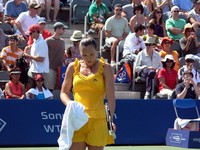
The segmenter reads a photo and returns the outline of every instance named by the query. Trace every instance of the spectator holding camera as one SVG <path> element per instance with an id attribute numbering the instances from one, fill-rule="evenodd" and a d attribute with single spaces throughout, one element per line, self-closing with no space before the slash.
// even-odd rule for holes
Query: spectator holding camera
<path id="1" fill-rule="evenodd" d="M 195 30 L 191 24 L 189 23 L 188 23 L 184 26 L 183 35 L 185 36 L 180 39 L 180 44 L 181 48 L 184 52 L 185 55 L 190 54 L 192 54 L 197 55 L 198 53 L 199 44 L 196 34 Z"/>
<path id="2" fill-rule="evenodd" d="M 194 83 L 193 77 L 193 73 L 189 70 L 188 70 L 184 72 L 183 75 L 182 79 L 183 81 L 177 85 L 176 90 L 176 92 L 177 98 L 181 99 L 188 98 L 196 99 L 200 96 L 200 92 L 199 88 L 195 82 Z"/>

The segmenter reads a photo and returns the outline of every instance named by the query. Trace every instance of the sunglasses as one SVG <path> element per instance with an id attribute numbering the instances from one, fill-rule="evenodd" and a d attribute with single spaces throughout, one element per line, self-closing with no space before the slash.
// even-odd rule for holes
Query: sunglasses
<path id="1" fill-rule="evenodd" d="M 191 59 L 187 59 L 186 62 L 189 63 L 193 63 L 195 61 Z"/>
<path id="2" fill-rule="evenodd" d="M 35 81 L 37 82 L 43 82 L 45 80 L 40 79 L 38 80 Z"/>
<path id="3" fill-rule="evenodd" d="M 173 63 L 173 60 L 167 60 L 166 63 L 168 62 Z"/>
<path id="4" fill-rule="evenodd" d="M 29 33 L 31 34 L 30 35 L 33 33 L 38 32 L 40 31 L 33 31 Z"/>
<path id="5" fill-rule="evenodd" d="M 155 46 L 157 44 L 144 44 L 147 46 Z"/>
<path id="6" fill-rule="evenodd" d="M 46 23 L 40 23 L 40 25 L 46 25 Z"/>
<path id="7" fill-rule="evenodd" d="M 161 14 L 162 12 L 161 11 L 157 11 L 156 13 Z"/>
<path id="8" fill-rule="evenodd" d="M 178 13 L 180 12 L 178 11 L 172 11 Z"/>
<path id="9" fill-rule="evenodd" d="M 171 42 L 167 41 L 165 41 L 164 44 L 171 44 Z"/>
<path id="10" fill-rule="evenodd" d="M 116 9 L 116 11 L 122 11 L 122 9 Z"/>

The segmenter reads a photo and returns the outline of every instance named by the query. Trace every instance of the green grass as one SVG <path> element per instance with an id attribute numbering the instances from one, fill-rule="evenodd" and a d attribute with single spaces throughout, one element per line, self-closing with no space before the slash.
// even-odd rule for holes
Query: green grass
<path id="1" fill-rule="evenodd" d="M 183 150 L 187 148 L 185 148 L 173 147 L 169 146 L 108 146 L 103 150 Z M 0 148 L 2 150 L 58 150 L 58 147 L 16 147 L 18 148 L 14 147 L 8 147 L 4 148 Z M 190 149 L 193 150 L 198 150 L 196 149 Z"/>

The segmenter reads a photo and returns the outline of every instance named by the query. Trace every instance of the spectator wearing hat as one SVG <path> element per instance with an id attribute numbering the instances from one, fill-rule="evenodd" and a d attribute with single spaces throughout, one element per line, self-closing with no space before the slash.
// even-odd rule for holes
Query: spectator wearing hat
<path id="1" fill-rule="evenodd" d="M 15 21 L 18 16 L 23 12 L 24 12 L 28 11 L 28 7 L 26 3 L 24 1 L 20 0 L 11 0 L 7 1 L 5 5 L 4 16 L 5 19 L 12 27 L 15 23 Z"/>
<path id="2" fill-rule="evenodd" d="M 19 81 L 21 72 L 19 68 L 15 67 L 11 69 L 9 74 L 10 76 L 10 80 L 7 84 L 6 82 L 5 89 L 5 95 L 6 99 L 24 99 L 25 97 L 25 88 L 23 84 Z"/>
<path id="3" fill-rule="evenodd" d="M 64 33 L 65 31 L 68 27 L 64 25 L 64 24 L 60 22 L 56 22 L 53 26 L 54 28 L 54 32 L 52 36 L 46 39 L 46 42 L 48 46 L 49 62 L 50 67 L 50 71 L 48 75 L 47 84 L 48 82 L 47 88 L 51 90 L 51 91 L 58 87 L 56 86 L 58 74 L 58 69 L 59 67 L 64 65 L 65 63 L 65 43 L 63 39 L 61 37 Z"/>
<path id="4" fill-rule="evenodd" d="M 79 47 L 79 43 L 83 37 L 83 35 L 81 31 L 79 30 L 74 30 L 74 31 L 71 37 L 70 38 L 70 39 L 73 43 L 73 45 L 68 48 L 65 53 L 66 59 L 65 63 L 68 64 L 76 59 L 76 58 L 81 59 L 80 51 Z"/>
<path id="5" fill-rule="evenodd" d="M 16 58 L 17 60 L 23 53 L 23 51 L 17 46 L 19 41 L 18 38 L 18 36 L 16 35 L 11 35 L 9 36 L 8 37 L 9 42 L 9 46 L 7 46 L 2 49 L 1 56 L 0 58 L 2 59 L 4 65 L 6 70 L 9 71 L 11 70 L 11 67 L 15 66 L 16 62 Z"/>
<path id="6" fill-rule="evenodd" d="M 35 2 L 39 5 L 41 6 L 38 10 L 37 14 L 38 14 L 39 17 L 43 9 L 44 11 L 45 8 L 45 0 L 26 0 L 28 4 Z"/>
<path id="7" fill-rule="evenodd" d="M 156 50 L 155 52 L 156 41 L 155 43 L 155 38 L 151 37 L 148 37 L 145 42 L 146 48 L 144 49 L 140 52 L 138 54 L 136 57 L 136 60 L 134 64 L 134 69 L 137 74 L 138 74 L 138 78 L 136 79 L 142 79 L 140 80 L 146 81 L 146 92 L 144 98 L 146 99 L 150 99 L 151 97 L 152 87 L 153 89 L 152 85 L 154 78 L 158 72 L 162 67 L 161 58 L 158 52 Z"/>
<path id="8" fill-rule="evenodd" d="M 161 57 L 162 58 L 164 59 L 167 54 L 171 54 L 173 57 L 175 61 L 175 63 L 174 70 L 178 71 L 180 67 L 179 59 L 179 55 L 177 51 L 178 50 L 171 50 L 171 47 L 174 42 L 173 40 L 166 36 L 167 37 L 163 37 L 161 43 L 161 47 L 162 47 L 160 52 L 159 53 Z"/>
<path id="9" fill-rule="evenodd" d="M 34 24 L 37 24 L 40 17 L 37 15 L 38 11 L 38 10 L 41 6 L 35 2 L 33 2 L 28 5 L 28 11 L 24 12 L 21 13 L 17 18 L 15 22 L 15 24 L 18 30 L 15 32 L 18 34 L 22 34 L 27 41 L 28 39 L 28 37 L 26 32 L 27 32 L 29 27 Z"/>
<path id="10" fill-rule="evenodd" d="M 183 33 L 184 37 L 180 39 L 180 46 L 183 51 L 185 55 L 184 56 L 188 54 L 199 55 L 200 57 L 200 54 L 198 54 L 199 52 L 198 53 L 199 48 L 199 44 L 198 39 L 196 35 L 196 31 L 195 30 L 190 23 L 187 23 L 184 28 Z"/>
<path id="11" fill-rule="evenodd" d="M 166 20 L 166 28 L 167 34 L 171 39 L 179 41 L 183 36 L 183 30 L 186 23 L 187 22 L 183 19 L 179 18 L 179 13 L 180 11 L 178 6 L 173 6 L 171 9 L 171 15 L 172 17 Z"/>
<path id="12" fill-rule="evenodd" d="M 46 29 L 46 19 L 44 17 L 40 17 L 39 21 L 38 19 L 38 24 L 40 27 L 40 34 L 42 34 L 42 37 L 45 39 L 51 36 L 52 35 L 50 31 Z M 28 44 L 29 46 L 32 45 L 33 41 L 32 37 L 30 35 L 29 38 Z"/>
<path id="13" fill-rule="evenodd" d="M 40 33 L 40 26 L 37 24 L 33 24 L 35 25 L 31 25 L 28 30 L 29 35 L 34 39 L 34 41 L 31 47 L 30 54 L 26 53 L 24 53 L 24 57 L 29 59 L 31 60 L 30 65 L 30 66 L 28 73 L 29 78 L 30 76 L 29 86 L 32 87 L 34 75 L 37 74 L 42 74 L 45 79 L 47 78 L 47 74 L 49 73 L 49 61 L 48 48 L 47 44 Z M 46 81 L 45 84 L 46 86 Z"/>
<path id="14" fill-rule="evenodd" d="M 158 77 L 157 77 L 159 82 L 158 83 L 158 89 L 160 94 L 163 95 L 167 95 L 168 99 L 171 99 L 173 91 L 175 90 L 176 86 L 178 83 L 178 75 L 176 70 L 174 70 L 175 62 L 174 58 L 171 54 L 167 54 L 164 58 L 165 59 L 162 59 L 163 68 L 158 72 Z"/>
<path id="15" fill-rule="evenodd" d="M 180 68 L 178 72 L 178 76 L 179 82 L 181 82 L 183 77 L 183 73 L 188 70 L 193 74 L 193 80 L 195 83 L 195 84 L 199 86 L 200 82 L 200 79 L 199 74 L 196 68 L 194 67 L 195 57 L 193 54 L 187 54 L 185 57 L 185 65 L 184 65 Z"/>
<path id="16" fill-rule="evenodd" d="M 34 77 L 34 83 L 33 88 L 32 88 L 26 92 L 26 98 L 29 99 L 51 99 L 53 98 L 53 94 L 45 87 L 44 83 L 44 79 L 42 75 L 43 74 L 36 74 Z"/>
<path id="17" fill-rule="evenodd" d="M 53 15 L 53 22 L 57 22 L 57 17 L 60 7 L 60 0 L 53 0 L 53 4 L 54 10 Z M 52 4 L 52 0 L 46 0 L 46 10 L 45 8 L 46 12 L 46 17 L 48 22 L 52 21 L 52 19 L 51 21 L 49 14 L 50 16 L 50 12 Z"/>
<path id="18" fill-rule="evenodd" d="M 188 15 L 188 19 L 189 21 L 195 29 L 200 27 L 200 0 L 194 0 L 193 5 L 194 6 L 192 10 L 190 11 L 189 11 Z"/>

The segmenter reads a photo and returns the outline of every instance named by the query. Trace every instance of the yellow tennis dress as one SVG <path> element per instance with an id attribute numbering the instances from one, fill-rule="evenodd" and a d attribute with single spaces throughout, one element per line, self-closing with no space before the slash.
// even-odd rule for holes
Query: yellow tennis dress
<path id="1" fill-rule="evenodd" d="M 85 106 L 85 112 L 87 113 L 89 120 L 83 127 L 74 133 L 73 142 L 85 142 L 90 145 L 93 146 L 104 146 L 108 144 L 114 143 L 114 141 L 109 134 L 106 121 L 106 116 L 104 104 L 105 90 L 105 85 L 103 76 L 104 62 L 103 58 L 101 58 L 99 67 L 97 73 L 87 76 L 85 76 L 79 72 L 80 68 L 80 63 L 78 59 L 75 60 L 74 67 L 75 73 L 74 71 L 73 78 L 73 90 L 74 100 L 78 102 L 79 102 Z"/>

